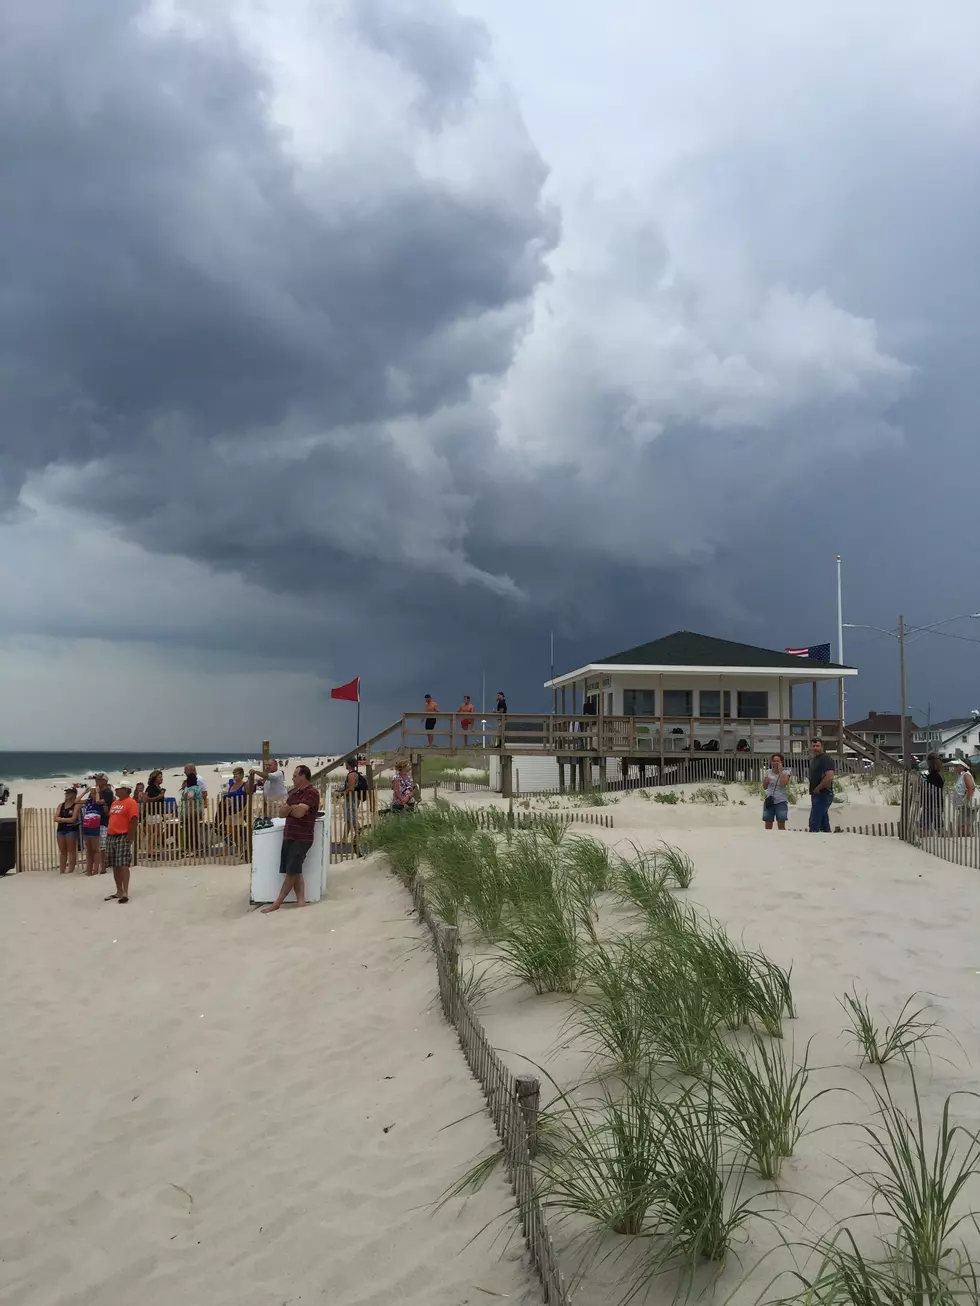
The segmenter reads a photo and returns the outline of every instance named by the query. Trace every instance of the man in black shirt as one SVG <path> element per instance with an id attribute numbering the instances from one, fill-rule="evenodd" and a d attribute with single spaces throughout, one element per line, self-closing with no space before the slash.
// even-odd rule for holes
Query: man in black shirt
<path id="1" fill-rule="evenodd" d="M 496 711 L 498 714 L 498 736 L 496 747 L 502 747 L 503 741 L 505 723 L 504 719 L 508 710 L 506 699 L 503 691 L 498 691 L 496 698 Z"/>
<path id="2" fill-rule="evenodd" d="M 831 832 L 829 812 L 833 799 L 833 781 L 835 773 L 833 759 L 826 753 L 823 739 L 814 739 L 812 746 L 813 755 L 809 768 L 809 790 L 811 797 L 811 808 L 809 820 L 809 832 Z"/>

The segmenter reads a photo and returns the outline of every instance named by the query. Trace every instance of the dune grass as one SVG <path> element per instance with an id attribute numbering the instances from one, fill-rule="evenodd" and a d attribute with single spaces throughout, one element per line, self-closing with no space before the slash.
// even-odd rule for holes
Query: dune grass
<path id="1" fill-rule="evenodd" d="M 880 1025 L 872 1013 L 866 996 L 862 1001 L 855 990 L 838 1000 L 850 1022 L 849 1032 L 862 1051 L 862 1062 L 882 1066 L 898 1058 L 906 1058 L 937 1033 L 937 1023 L 921 1019 L 927 1005 L 911 1010 L 918 994 L 912 994 L 903 1005 L 894 1024 L 884 1023 Z"/>
<path id="2" fill-rule="evenodd" d="M 711 1071 L 723 1097 L 723 1110 L 729 1131 L 739 1139 L 752 1159 L 760 1177 L 777 1180 L 784 1159 L 791 1156 L 804 1129 L 804 1117 L 809 1106 L 830 1089 L 807 1094 L 809 1076 L 808 1047 L 801 1062 L 794 1062 L 787 1056 L 783 1045 L 769 1040 L 754 1032 L 748 1046 L 717 1041 L 711 1052 Z"/>

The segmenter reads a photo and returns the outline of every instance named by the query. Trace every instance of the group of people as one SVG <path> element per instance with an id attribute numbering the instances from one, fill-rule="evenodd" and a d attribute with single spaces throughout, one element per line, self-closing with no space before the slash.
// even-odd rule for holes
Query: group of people
<path id="1" fill-rule="evenodd" d="M 143 824 L 146 854 L 152 858 L 163 854 L 167 794 L 162 770 L 152 770 L 146 781 L 133 784 L 126 777 L 112 788 L 105 773 L 95 774 L 89 787 L 67 786 L 54 817 L 61 875 L 75 872 L 81 852 L 84 856 L 85 876 L 97 876 L 113 869 L 117 890 L 105 899 L 127 902 L 136 831 Z M 241 851 L 245 834 L 244 821 L 248 795 L 261 790 L 266 809 L 277 811 L 287 798 L 285 775 L 276 758 L 271 758 L 263 768 L 235 767 L 215 803 L 212 827 L 233 850 Z M 198 851 L 209 800 L 207 783 L 192 762 L 186 765 L 177 800 L 177 826 L 183 851 Z"/>
<path id="2" fill-rule="evenodd" d="M 943 759 L 938 753 L 932 752 L 926 757 L 927 768 L 923 778 L 925 786 L 922 816 L 922 828 L 925 833 L 941 833 L 947 829 L 945 794 L 946 790 Z M 952 820 L 952 833 L 965 835 L 972 833 L 977 787 L 969 762 L 963 758 L 955 758 L 948 764 L 956 776 L 951 792 Z"/>
<path id="3" fill-rule="evenodd" d="M 112 790 L 105 775 L 96 775 L 92 786 L 80 792 L 73 786 L 66 788 L 63 802 L 58 808 L 55 819 L 61 874 L 75 871 L 80 843 L 85 850 L 87 876 L 103 874 L 112 869 L 115 882 L 115 892 L 107 896 L 106 901 L 128 902 L 130 876 L 133 857 L 133 841 L 140 816 L 140 806 L 133 796 L 133 786 L 125 779 Z"/>
<path id="4" fill-rule="evenodd" d="M 833 784 L 836 768 L 821 739 L 815 739 L 812 744 L 812 755 L 808 772 L 809 789 L 811 804 L 808 828 L 812 833 L 830 833 L 831 829 L 829 814 L 834 795 Z M 787 771 L 783 755 L 777 752 L 772 754 L 769 766 L 763 779 L 763 820 L 766 830 L 772 830 L 774 823 L 779 830 L 785 830 L 788 818 L 788 796 L 787 789 L 793 778 L 791 773 Z"/>
<path id="5" fill-rule="evenodd" d="M 465 694 L 462 702 L 456 711 L 457 723 L 463 735 L 463 748 L 468 747 L 469 733 L 473 728 L 476 717 L 476 709 L 469 695 Z M 437 726 L 438 715 L 440 711 L 439 704 L 428 692 L 424 697 L 425 713 L 424 724 L 428 747 L 434 747 L 434 736 Z M 506 698 L 503 691 L 498 691 L 494 711 L 498 718 L 506 715 L 508 710 Z"/>
<path id="6" fill-rule="evenodd" d="M 813 740 L 809 777 L 810 804 L 809 832 L 831 832 L 829 813 L 834 797 L 835 766 L 822 740 Z M 788 815 L 787 787 L 792 779 L 779 752 L 773 754 L 763 780 L 763 819 L 766 829 L 785 829 Z M 925 789 L 921 826 L 925 832 L 938 833 L 947 828 L 946 815 L 944 761 L 938 753 L 932 752 L 927 756 L 927 768 L 923 778 Z M 977 787 L 967 759 L 955 758 L 948 764 L 957 776 L 951 790 L 952 832 L 958 834 L 972 833 Z"/>

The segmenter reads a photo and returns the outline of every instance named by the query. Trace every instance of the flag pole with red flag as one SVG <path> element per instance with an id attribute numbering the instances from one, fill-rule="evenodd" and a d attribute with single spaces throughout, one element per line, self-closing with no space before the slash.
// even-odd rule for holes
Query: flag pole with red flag
<path id="1" fill-rule="evenodd" d="M 357 703 L 356 737 L 355 742 L 355 753 L 360 741 L 360 680 L 359 676 L 345 684 L 331 689 L 330 694 L 331 699 L 351 701 Z"/>

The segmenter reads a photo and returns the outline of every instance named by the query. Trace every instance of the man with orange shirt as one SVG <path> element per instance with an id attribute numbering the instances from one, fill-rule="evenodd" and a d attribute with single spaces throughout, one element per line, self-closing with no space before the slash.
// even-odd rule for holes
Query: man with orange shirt
<path id="1" fill-rule="evenodd" d="M 115 900 L 120 903 L 127 903 L 133 854 L 133 841 L 140 814 L 139 804 L 131 797 L 131 784 L 121 783 L 116 786 L 115 796 L 109 810 L 108 831 L 104 856 L 104 866 L 113 870 L 116 892 L 106 897 L 105 901 Z"/>

